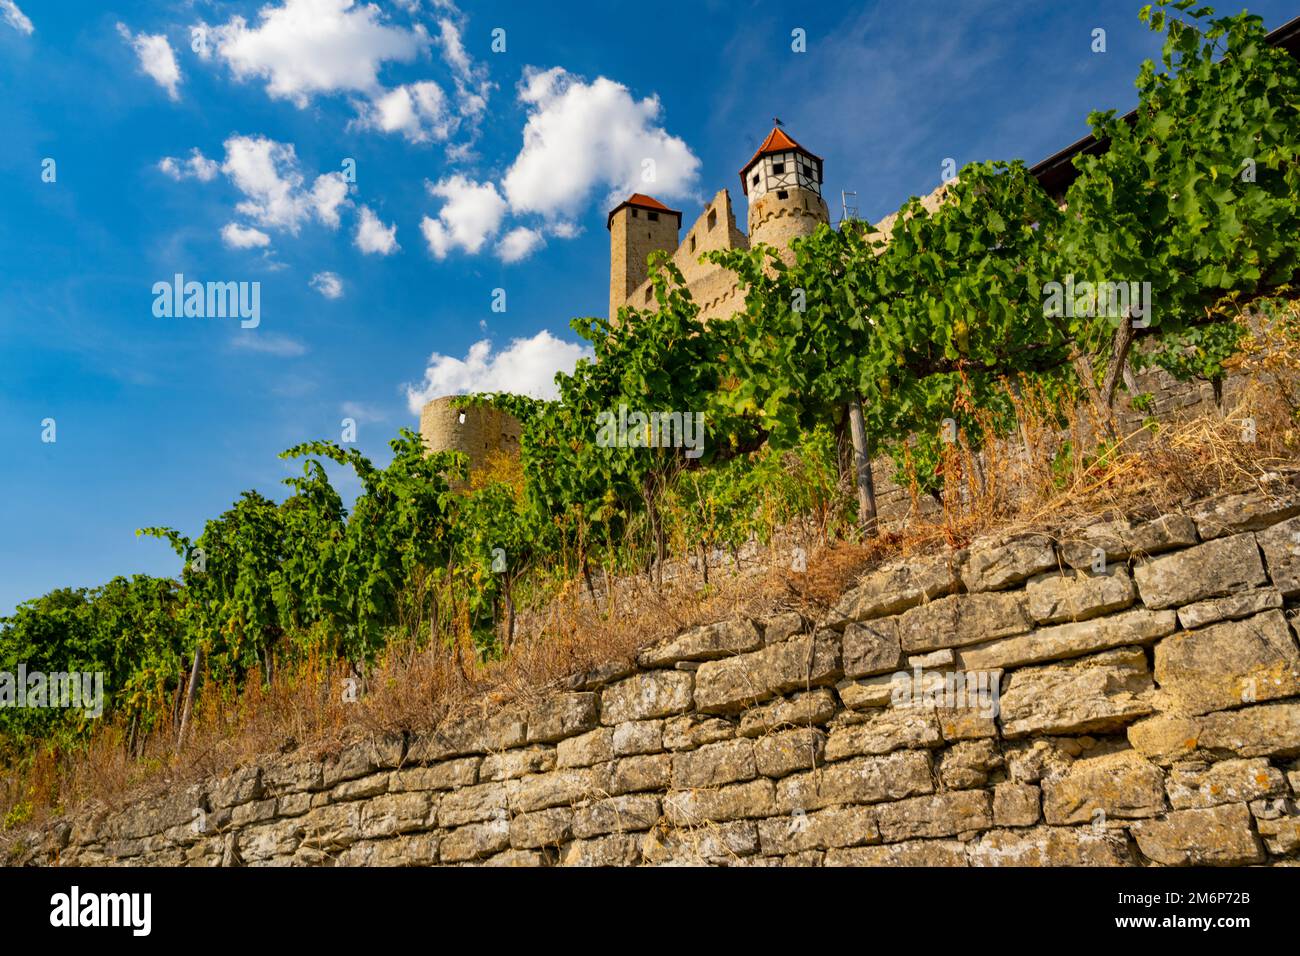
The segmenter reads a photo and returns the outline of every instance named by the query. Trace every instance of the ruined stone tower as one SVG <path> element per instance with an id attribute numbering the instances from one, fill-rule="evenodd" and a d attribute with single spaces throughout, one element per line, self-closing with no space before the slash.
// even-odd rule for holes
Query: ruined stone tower
<path id="1" fill-rule="evenodd" d="M 821 194 L 823 178 L 823 160 L 802 147 L 779 127 L 774 127 L 750 160 L 740 171 L 742 187 L 749 200 L 748 223 L 750 246 L 763 242 L 785 252 L 792 240 L 813 233 L 820 224 L 829 222 L 829 210 Z"/>
<path id="2" fill-rule="evenodd" d="M 480 471 L 487 463 L 490 455 L 495 452 L 518 455 L 521 430 L 520 422 L 508 413 L 483 406 L 460 406 L 464 396 L 447 396 L 434 399 L 422 408 L 420 420 L 420 433 L 430 451 L 459 451 L 469 456 L 471 472 Z"/>
<path id="3" fill-rule="evenodd" d="M 607 218 L 607 228 L 610 233 L 610 295 L 609 318 L 614 319 L 620 306 L 629 303 L 630 296 L 648 277 L 647 257 L 654 250 L 665 250 L 671 253 L 678 248 L 678 235 L 681 224 L 681 212 L 671 209 L 649 196 L 635 193 L 610 212 Z"/>

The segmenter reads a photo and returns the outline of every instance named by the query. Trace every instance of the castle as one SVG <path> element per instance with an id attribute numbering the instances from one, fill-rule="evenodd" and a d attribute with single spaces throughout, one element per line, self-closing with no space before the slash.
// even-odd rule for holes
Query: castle
<path id="1" fill-rule="evenodd" d="M 654 302 L 648 259 L 652 251 L 667 251 L 679 271 L 703 321 L 730 315 L 744 308 L 744 294 L 731 271 L 699 259 L 711 250 L 746 249 L 762 242 L 787 254 L 792 240 L 812 234 L 820 224 L 829 222 L 829 210 L 822 196 L 823 161 L 776 125 L 740 171 L 741 189 L 748 199 L 747 234 L 737 227 L 730 193 L 726 188 L 719 190 L 681 239 L 682 213 L 645 194 L 635 193 L 609 211 L 606 224 L 610 235 L 609 318 L 615 320 L 622 306 L 645 308 Z M 431 401 L 421 410 L 420 433 L 431 451 L 456 450 L 468 455 L 472 471 L 483 468 L 492 452 L 518 453 L 520 422 L 507 414 L 487 407 L 458 407 L 459 396 L 444 396 Z"/>

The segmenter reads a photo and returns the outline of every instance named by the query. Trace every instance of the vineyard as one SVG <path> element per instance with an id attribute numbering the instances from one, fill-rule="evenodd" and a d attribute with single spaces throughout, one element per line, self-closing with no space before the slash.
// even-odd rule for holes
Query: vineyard
<path id="1" fill-rule="evenodd" d="M 418 435 L 402 429 L 386 469 L 332 441 L 305 442 L 281 454 L 303 465 L 282 504 L 250 490 L 194 537 L 163 527 L 138 532 L 168 540 L 182 564 L 178 578 L 119 577 L 96 589 L 60 589 L 25 603 L 0 623 L 0 671 L 103 671 L 107 700 L 100 721 L 75 710 L 0 708 L 0 758 L 13 768 L 66 755 L 109 732 L 125 754 L 140 755 L 150 739 L 180 749 L 194 714 L 291 675 L 341 667 L 368 694 L 382 661 L 395 651 L 437 656 L 464 673 L 513 654 L 529 614 L 564 593 L 595 598 L 616 577 L 661 578 L 668 563 L 685 559 L 707 589 L 711 563 L 753 541 L 768 543 L 795 524 L 822 544 L 879 537 L 871 462 L 892 461 L 890 479 L 955 517 L 983 483 L 989 444 L 1033 427 L 1064 436 L 1047 471 L 1061 489 L 1117 453 L 1119 403 L 1141 411 L 1149 397 L 1129 390 L 1130 372 L 1155 365 L 1180 378 L 1220 383 L 1254 333 L 1242 313 L 1269 318 L 1284 337 L 1299 333 L 1290 288 L 1300 264 L 1300 66 L 1267 43 L 1261 20 L 1163 0 L 1140 14 L 1164 39 L 1162 62 L 1142 65 L 1135 121 L 1095 112 L 1088 120 L 1106 152 L 1076 159 L 1079 175 L 1058 205 L 1019 162 L 976 162 L 963 168 L 933 212 L 914 199 L 901 209 L 887 237 L 854 220 L 796 242 L 787 259 L 768 247 L 708 254 L 738 277 L 747 294 L 745 312 L 704 325 L 671 262 L 657 262 L 654 306 L 571 323 L 596 356 L 559 377 L 556 402 L 499 394 L 466 397 L 508 411 L 522 421 L 521 454 L 471 477 L 463 455 L 427 452 Z M 595 439 L 599 415 L 619 408 L 704 414 L 705 438 L 701 458 L 678 448 L 603 447 Z M 350 510 L 327 478 L 325 461 L 353 469 L 363 488 Z M 1146 289 L 1145 308 L 1115 308 L 1100 291 L 1122 283 Z M 9 824 L 25 819 L 24 795 L 8 795 Z M 1049 309 L 1046 289 L 1070 288 L 1069 301 Z"/>

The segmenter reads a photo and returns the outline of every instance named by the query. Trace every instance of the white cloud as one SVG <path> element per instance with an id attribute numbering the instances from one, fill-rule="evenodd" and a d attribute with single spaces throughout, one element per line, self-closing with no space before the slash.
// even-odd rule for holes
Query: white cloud
<path id="1" fill-rule="evenodd" d="M 593 356 L 590 348 L 560 340 L 544 329 L 531 338 L 514 339 L 507 348 L 494 354 L 491 343 L 485 340 L 474 343 L 464 359 L 433 353 L 421 384 L 405 386 L 409 410 L 417 415 L 424 404 L 436 397 L 474 392 L 507 392 L 548 399 L 557 398 L 554 376 L 558 371 L 571 372 L 579 358 Z"/>
<path id="2" fill-rule="evenodd" d="M 701 162 L 682 139 L 668 134 L 660 124 L 661 106 L 656 96 L 636 101 L 626 87 L 602 76 L 590 83 L 558 67 L 545 71 L 526 69 L 518 97 L 530 112 L 524 130 L 524 145 L 503 179 L 503 189 L 514 213 L 537 213 L 549 218 L 573 217 L 599 188 L 607 191 L 605 201 L 621 199 L 634 190 L 665 199 L 685 197 L 693 191 Z M 653 180 L 645 179 L 647 169 L 653 169 Z"/>
<path id="3" fill-rule="evenodd" d="M 365 254 L 373 254 L 388 255 L 400 248 L 395 237 L 397 228 L 395 224 L 387 226 L 364 204 L 360 209 L 360 218 L 353 243 Z"/>
<path id="4" fill-rule="evenodd" d="M 326 298 L 331 300 L 340 298 L 343 294 L 343 286 L 341 278 L 334 272 L 326 271 L 314 274 L 309 283 L 310 287 Z"/>
<path id="5" fill-rule="evenodd" d="M 197 25 L 237 80 L 264 80 L 267 94 L 305 109 L 315 96 L 348 95 L 357 111 L 356 126 L 402 135 L 412 142 L 446 141 L 467 119 L 472 136 L 482 115 L 492 86 L 483 67 L 476 65 L 466 52 L 454 19 L 441 19 L 436 39 L 417 18 L 421 14 L 420 3 L 398 3 L 412 20 L 410 27 L 394 23 L 378 4 L 351 0 L 279 0 L 260 9 L 255 26 L 239 15 L 220 26 Z M 430 79 L 389 88 L 380 78 L 388 63 L 407 63 L 427 55 L 435 45 L 448 65 L 456 90 L 456 109 L 452 108 L 442 88 Z M 457 19 L 461 14 L 450 1 L 433 4 Z M 206 42 L 199 54 L 205 58 L 212 55 Z"/>
<path id="6" fill-rule="evenodd" d="M 545 244 L 542 234 L 536 230 L 521 226 L 513 229 L 505 234 L 497 246 L 497 254 L 505 263 L 512 263 L 520 261 L 526 258 L 539 248 Z"/>
<path id="7" fill-rule="evenodd" d="M 440 87 L 431 80 L 399 86 L 375 98 L 370 106 L 362 108 L 359 120 L 360 125 L 381 130 L 386 133 L 399 132 L 410 142 L 445 141 L 457 126 L 457 118 L 449 112 L 446 96 Z"/>
<path id="8" fill-rule="evenodd" d="M 238 79 L 265 79 L 268 96 L 292 100 L 300 108 L 307 106 L 313 95 L 346 92 L 375 94 L 382 88 L 377 75 L 386 61 L 410 62 L 431 44 L 426 31 L 418 25 L 409 30 L 387 24 L 379 7 L 372 3 L 358 5 L 352 0 L 285 0 L 281 6 L 267 5 L 260 10 L 258 26 L 250 28 L 242 15 L 211 31 L 217 52 Z"/>
<path id="9" fill-rule="evenodd" d="M 119 22 L 115 25 L 118 32 L 133 48 L 138 58 L 141 70 L 166 90 L 171 100 L 180 100 L 178 87 L 182 78 L 173 51 L 167 38 L 163 34 L 147 35 L 142 33 L 133 35 L 123 23 Z"/>
<path id="10" fill-rule="evenodd" d="M 31 35 L 34 31 L 34 26 L 30 20 L 17 5 L 13 0 L 0 0 L 0 16 L 8 24 L 20 33 Z"/>
<path id="11" fill-rule="evenodd" d="M 492 85 L 488 80 L 486 69 L 473 63 L 463 45 L 461 30 L 451 19 L 445 18 L 439 21 L 440 32 L 436 40 L 445 60 L 452 69 L 457 92 L 457 100 L 461 115 L 473 122 L 477 120 L 484 114 Z"/>
<path id="12" fill-rule="evenodd" d="M 191 178 L 204 182 L 212 181 L 220 170 L 220 164 L 213 160 L 206 158 L 196 146 L 188 158 L 182 159 L 166 157 L 159 161 L 158 168 L 165 174 L 178 181 Z"/>
<path id="13" fill-rule="evenodd" d="M 225 141 L 226 157 L 221 169 L 246 198 L 237 204 L 236 210 L 259 225 L 297 235 L 303 223 L 313 217 L 333 229 L 339 225 L 339 208 L 347 203 L 348 186 L 340 172 L 318 175 L 310 190 L 306 190 L 293 145 L 280 143 L 265 137 L 233 136 Z"/>
<path id="14" fill-rule="evenodd" d="M 225 225 L 220 232 L 224 243 L 231 248 L 242 249 L 267 247 L 270 243 L 270 238 L 268 234 L 260 230 L 232 222 Z"/>
<path id="15" fill-rule="evenodd" d="M 234 348 L 283 357 L 298 357 L 307 353 L 308 349 L 304 344 L 297 340 L 285 335 L 248 330 L 234 337 L 232 344 Z"/>
<path id="16" fill-rule="evenodd" d="M 477 183 L 457 174 L 427 186 L 430 194 L 447 200 L 435 219 L 425 216 L 422 221 L 421 228 L 431 253 L 438 259 L 444 259 L 451 250 L 459 248 L 472 254 L 480 251 L 483 246 L 498 230 L 508 206 L 493 183 Z"/>

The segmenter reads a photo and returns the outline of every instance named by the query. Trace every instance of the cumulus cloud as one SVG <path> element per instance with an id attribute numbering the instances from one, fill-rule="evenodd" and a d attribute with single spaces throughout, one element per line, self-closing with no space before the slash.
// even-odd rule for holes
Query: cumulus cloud
<path id="1" fill-rule="evenodd" d="M 258 248 L 269 246 L 270 238 L 268 234 L 260 230 L 233 222 L 225 225 L 221 231 L 222 240 L 228 247 L 237 249 Z"/>
<path id="2" fill-rule="evenodd" d="M 386 133 L 401 132 L 410 142 L 443 141 L 450 136 L 456 125 L 456 117 L 449 112 L 446 96 L 441 88 L 431 80 L 399 86 L 380 95 L 368 106 L 361 109 L 358 123 L 363 126 L 378 129 Z"/>
<path id="3" fill-rule="evenodd" d="M 354 240 L 356 247 L 366 254 L 388 255 L 400 248 L 396 240 L 396 225 L 387 226 L 366 206 L 361 206 L 360 217 Z"/>
<path id="4" fill-rule="evenodd" d="M 147 35 L 142 33 L 134 34 L 122 23 L 118 22 L 116 26 L 118 32 L 133 48 L 137 56 L 141 70 L 166 90 L 171 100 L 179 100 L 179 87 L 181 76 L 173 51 L 167 38 L 163 34 Z"/>
<path id="5" fill-rule="evenodd" d="M 385 61 L 409 62 L 429 46 L 430 38 L 421 26 L 405 29 L 385 23 L 379 7 L 373 4 L 356 5 L 355 0 L 285 0 L 281 6 L 266 5 L 259 12 L 259 24 L 251 28 L 243 16 L 234 16 L 229 22 L 211 30 L 216 52 L 239 80 L 264 79 L 268 95 L 289 100 L 301 108 L 306 107 L 313 95 L 343 92 L 373 93 L 382 87 L 377 76 Z"/>
<path id="6" fill-rule="evenodd" d="M 253 26 L 240 15 L 217 27 L 197 26 L 205 38 L 199 55 L 221 59 L 239 81 L 263 81 L 268 95 L 306 108 L 315 96 L 348 96 L 357 112 L 356 126 L 402 135 L 415 143 L 447 140 L 466 120 L 473 130 L 484 112 L 490 87 L 484 67 L 475 64 L 460 41 L 460 29 L 452 18 L 460 15 L 451 2 L 435 4 L 448 15 L 440 20 L 437 38 L 416 18 L 421 12 L 418 3 L 399 4 L 414 21 L 407 27 L 392 22 L 379 5 L 348 0 L 285 0 L 262 7 Z M 380 78 L 387 63 L 408 63 L 426 55 L 436 47 L 448 65 L 456 91 L 456 109 L 452 109 L 442 88 L 430 79 L 389 88 Z"/>
<path id="7" fill-rule="evenodd" d="M 590 348 L 558 339 L 548 331 L 542 330 L 533 337 L 514 339 L 506 349 L 494 352 L 489 340 L 474 342 L 464 360 L 434 352 L 430 359 L 421 384 L 405 386 L 408 406 L 412 413 L 418 414 L 423 405 L 437 397 L 483 391 L 500 391 L 553 400 L 559 395 L 553 381 L 557 372 L 571 372 L 578 360 L 593 356 Z"/>
<path id="8" fill-rule="evenodd" d="M 239 135 L 225 141 L 226 157 L 220 169 L 246 197 L 236 205 L 237 212 L 261 226 L 286 231 L 296 236 L 302 225 L 313 218 L 332 228 L 339 226 L 339 208 L 347 203 L 348 186 L 340 172 L 318 175 L 309 190 L 306 186 L 293 145 L 281 143 L 262 136 L 251 137 Z"/>
<path id="9" fill-rule="evenodd" d="M 220 164 L 204 156 L 196 146 L 188 158 L 180 159 L 172 157 L 165 157 L 157 164 L 161 172 L 178 181 L 185 179 L 196 179 L 202 182 L 208 182 L 215 178 L 220 170 Z"/>
<path id="10" fill-rule="evenodd" d="M 574 217 L 598 190 L 605 190 L 605 202 L 616 201 L 634 191 L 650 193 L 661 199 L 685 197 L 693 191 L 701 163 L 682 139 L 671 135 L 661 126 L 661 106 L 656 96 L 637 101 L 623 85 L 601 76 L 591 83 L 558 67 L 543 71 L 527 68 L 518 93 L 529 114 L 524 129 L 524 145 L 504 177 L 503 189 L 512 211 L 554 218 Z"/>
<path id="11" fill-rule="evenodd" d="M 539 248 L 545 244 L 542 234 L 536 230 L 521 226 L 513 229 L 505 234 L 497 246 L 497 254 L 505 263 L 512 263 L 520 261 L 526 258 Z"/>
<path id="12" fill-rule="evenodd" d="M 13 0 L 0 0 L 0 17 L 10 26 L 19 32 L 30 36 L 34 31 L 34 26 L 30 20 L 17 5 Z"/>
<path id="13" fill-rule="evenodd" d="M 458 174 L 428 185 L 429 194 L 446 200 L 436 219 L 425 216 L 420 226 L 432 256 L 442 260 L 454 249 L 461 249 L 472 254 L 480 251 L 484 245 L 498 230 L 508 206 L 493 183 L 478 183 Z"/>
<path id="14" fill-rule="evenodd" d="M 326 298 L 331 300 L 340 298 L 343 294 L 343 286 L 341 278 L 335 273 L 328 271 L 323 271 L 313 275 L 309 283 L 310 287 Z"/>

